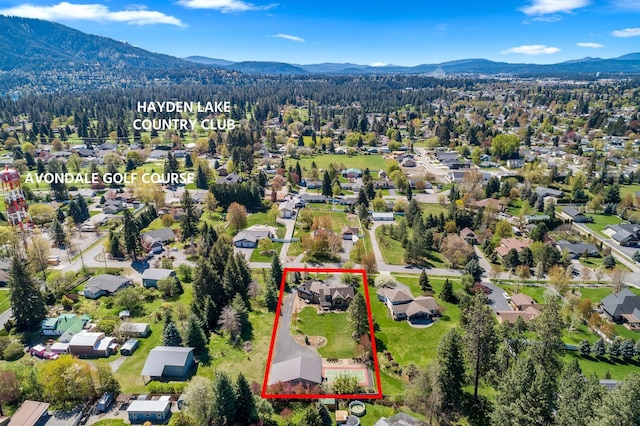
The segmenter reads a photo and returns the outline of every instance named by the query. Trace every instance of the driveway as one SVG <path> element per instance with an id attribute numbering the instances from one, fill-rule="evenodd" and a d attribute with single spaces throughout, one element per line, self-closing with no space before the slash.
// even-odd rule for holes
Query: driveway
<path id="1" fill-rule="evenodd" d="M 290 334 L 294 295 L 288 293 L 285 297 L 279 320 L 278 330 L 276 335 L 275 352 L 272 359 L 272 363 L 276 363 L 303 356 L 317 358 L 320 363 L 321 358 L 317 351 L 300 345 L 294 341 Z"/>
<path id="2" fill-rule="evenodd" d="M 513 310 L 503 295 L 504 291 L 503 289 L 494 284 L 489 281 L 484 281 L 481 283 L 493 291 L 488 295 L 488 303 L 491 308 L 496 312 L 501 311 L 509 311 Z"/>

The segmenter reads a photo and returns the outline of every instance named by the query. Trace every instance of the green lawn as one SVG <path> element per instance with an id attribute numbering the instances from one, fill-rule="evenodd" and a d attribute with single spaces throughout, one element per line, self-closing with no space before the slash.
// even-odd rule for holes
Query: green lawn
<path id="1" fill-rule="evenodd" d="M 566 363 L 573 358 L 577 358 L 584 375 L 588 376 L 594 373 L 598 376 L 599 379 L 604 379 L 607 372 L 608 372 L 613 380 L 623 380 L 630 373 L 637 372 L 640 365 L 639 361 L 633 361 L 629 363 L 625 362 L 620 359 L 613 362 L 606 356 L 602 358 L 598 358 L 594 356 L 586 358 L 581 356 L 579 352 L 575 351 L 567 351 L 563 358 Z"/>
<path id="2" fill-rule="evenodd" d="M 117 419 L 105 419 L 99 421 L 95 423 L 92 424 L 95 426 L 122 426 L 128 424 L 123 421 L 125 420 Z"/>
<path id="3" fill-rule="evenodd" d="M 310 170 L 312 162 L 315 162 L 317 167 L 324 170 L 328 169 L 329 164 L 333 163 L 336 169 L 342 166 L 346 168 L 357 168 L 361 170 L 368 168 L 372 171 L 378 171 L 384 169 L 385 165 L 385 160 L 380 154 L 364 155 L 356 155 L 352 156 L 336 154 L 325 154 L 311 157 L 302 157 L 298 160 L 289 158 L 287 165 L 295 166 L 296 162 L 299 161 L 300 165 L 303 170 L 303 177 L 305 177 L 305 170 Z"/>
<path id="4" fill-rule="evenodd" d="M 405 250 L 402 246 L 401 242 L 394 239 L 387 235 L 383 235 L 382 231 L 382 227 L 378 227 L 375 231 L 375 233 L 381 253 L 385 263 L 392 265 L 405 265 L 404 256 Z"/>
<path id="5" fill-rule="evenodd" d="M 536 303 L 540 304 L 544 303 L 544 294 L 546 290 L 546 286 L 528 286 L 520 285 L 518 289 L 519 293 L 525 294 L 533 298 Z M 512 295 L 514 294 L 515 286 L 509 285 L 501 285 L 501 287 L 508 291 Z"/>
<path id="6" fill-rule="evenodd" d="M 406 321 L 396 321 L 391 318 L 385 305 L 377 299 L 373 288 L 370 289 L 372 315 L 379 328 L 375 334 L 378 353 L 388 350 L 396 362 L 403 366 L 411 364 L 421 367 L 428 365 L 436 358 L 437 347 L 440 340 L 450 329 L 458 325 L 460 320 L 460 311 L 458 306 L 444 302 L 437 298 L 436 299 L 444 314 L 431 327 L 420 329 L 411 327 Z M 390 373 L 387 367 L 381 366 L 381 381 L 384 394 L 403 394 L 406 387 L 406 380 Z M 406 277 L 400 276 L 396 279 L 410 288 L 413 295 L 417 296 L 421 294 L 417 281 L 418 277 Z M 440 292 L 445 280 L 432 278 L 430 282 L 436 294 Z M 461 287 L 457 281 L 453 281 L 455 291 Z"/>
<path id="7" fill-rule="evenodd" d="M 608 225 L 618 224 L 623 222 L 618 216 L 614 215 L 593 214 L 588 215 L 593 218 L 595 222 L 586 224 L 590 229 L 599 233 L 606 238 L 610 238 L 602 232 L 604 228 Z"/>
<path id="8" fill-rule="evenodd" d="M 10 307 L 9 295 L 9 291 L 7 290 L 1 289 L 0 292 L 0 312 L 4 312 L 6 310 Z"/>
<path id="9" fill-rule="evenodd" d="M 300 334 L 308 336 L 322 336 L 327 338 L 327 345 L 318 349 L 319 354 L 326 358 L 351 358 L 356 355 L 355 351 L 358 343 L 351 336 L 351 327 L 349 322 L 347 313 L 339 313 L 317 314 L 315 307 L 306 307 L 298 313 L 297 323 L 293 325 L 295 331 L 296 324 Z"/>
<path id="10" fill-rule="evenodd" d="M 448 210 L 447 206 L 437 203 L 419 203 L 420 206 L 425 217 L 431 214 L 437 216 L 443 213 L 447 216 Z"/>
<path id="11" fill-rule="evenodd" d="M 273 259 L 273 255 L 264 255 L 260 254 L 260 250 L 257 248 L 252 251 L 251 256 L 249 260 L 251 262 L 271 262 Z M 277 255 L 279 254 L 282 248 L 283 244 L 284 243 L 276 242 L 273 245 L 273 249 Z"/>
<path id="12" fill-rule="evenodd" d="M 620 197 L 623 198 L 628 194 L 631 194 L 635 199 L 635 194 L 640 191 L 640 184 L 635 184 L 631 185 L 621 185 L 619 186 L 620 192 Z"/>

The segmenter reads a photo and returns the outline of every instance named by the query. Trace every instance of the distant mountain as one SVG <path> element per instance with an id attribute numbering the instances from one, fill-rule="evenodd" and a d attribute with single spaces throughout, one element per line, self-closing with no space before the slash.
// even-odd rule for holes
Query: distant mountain
<path id="1" fill-rule="evenodd" d="M 640 60 L 640 52 L 636 53 L 632 53 L 621 56 L 614 59 L 621 60 Z"/>
<path id="2" fill-rule="evenodd" d="M 246 61 L 244 62 L 239 62 L 228 65 L 225 68 L 229 70 L 233 70 L 249 74 L 274 74 L 289 75 L 308 74 L 308 71 L 302 68 L 290 64 L 277 62 L 268 62 Z"/>
<path id="3" fill-rule="evenodd" d="M 202 56 L 191 56 L 183 58 L 183 59 L 191 62 L 208 65 L 214 65 L 225 66 L 234 64 L 235 62 L 222 59 L 211 58 Z"/>
<path id="4" fill-rule="evenodd" d="M 75 68 L 93 64 L 149 68 L 184 67 L 190 63 L 168 55 L 153 53 L 113 39 L 87 34 L 60 24 L 39 20 L 4 16 L 0 14 L 0 45 L 2 49 L 0 56 L 0 70 L 29 69 L 55 69 L 61 67 Z"/>

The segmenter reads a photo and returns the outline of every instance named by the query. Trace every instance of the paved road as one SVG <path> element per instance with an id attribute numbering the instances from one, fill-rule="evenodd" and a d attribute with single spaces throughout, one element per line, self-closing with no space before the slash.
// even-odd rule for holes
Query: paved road
<path id="1" fill-rule="evenodd" d="M 511 311 L 512 309 L 508 302 L 503 296 L 504 290 L 487 280 L 481 283 L 493 291 L 488 296 L 488 301 L 489 305 L 495 312 L 502 311 Z"/>
<path id="2" fill-rule="evenodd" d="M 316 358 L 321 362 L 321 358 L 316 350 L 302 346 L 295 342 L 290 333 L 294 296 L 291 294 L 287 294 L 284 299 L 283 306 L 281 310 L 281 316 L 279 320 L 278 330 L 276 335 L 275 350 L 274 355 L 272 359 L 272 363 L 276 363 L 302 356 Z"/>

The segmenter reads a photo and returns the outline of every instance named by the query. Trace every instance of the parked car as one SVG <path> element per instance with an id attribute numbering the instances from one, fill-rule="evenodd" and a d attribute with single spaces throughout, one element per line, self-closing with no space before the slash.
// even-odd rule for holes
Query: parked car
<path id="1" fill-rule="evenodd" d="M 510 295 L 506 292 L 504 292 L 503 295 L 506 300 L 509 301 L 511 300 Z"/>

